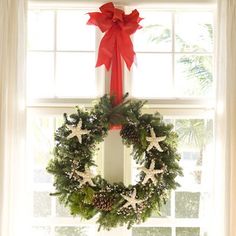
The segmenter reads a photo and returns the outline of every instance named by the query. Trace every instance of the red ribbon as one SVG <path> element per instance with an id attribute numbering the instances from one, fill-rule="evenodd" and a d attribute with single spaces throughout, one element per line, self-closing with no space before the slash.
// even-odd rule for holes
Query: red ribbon
<path id="1" fill-rule="evenodd" d="M 121 57 L 123 58 L 129 71 L 134 61 L 135 53 L 133 49 L 133 44 L 129 36 L 142 27 L 138 23 L 143 19 L 139 17 L 139 13 L 137 10 L 133 10 L 130 14 L 125 14 L 123 10 L 114 7 L 113 3 L 110 2 L 103 5 L 99 8 L 101 12 L 94 12 L 88 13 L 90 18 L 86 24 L 98 26 L 101 31 L 106 33 L 105 34 L 100 43 L 97 62 L 96 67 L 104 65 L 108 71 L 111 67 L 111 71 L 110 94 L 114 96 L 114 105 L 118 105 L 122 102 L 123 94 L 123 83 L 122 74 Z"/>

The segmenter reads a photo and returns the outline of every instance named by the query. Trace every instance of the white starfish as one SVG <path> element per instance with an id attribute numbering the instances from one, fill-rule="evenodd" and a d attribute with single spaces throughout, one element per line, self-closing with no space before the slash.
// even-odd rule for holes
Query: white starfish
<path id="1" fill-rule="evenodd" d="M 93 183 L 92 179 L 94 176 L 88 167 L 85 167 L 85 171 L 83 172 L 75 171 L 76 175 L 77 175 L 83 178 L 80 182 L 81 186 L 86 184 L 87 183 L 91 186 L 97 186 Z"/>
<path id="2" fill-rule="evenodd" d="M 160 142 L 166 139 L 166 136 L 158 137 L 156 137 L 156 135 L 152 127 L 150 131 L 151 133 L 151 137 L 146 137 L 146 139 L 149 143 L 150 141 L 149 147 L 148 145 L 147 151 L 151 150 L 154 146 L 158 151 L 163 152 L 162 148 L 160 146 L 159 142 Z"/>
<path id="3" fill-rule="evenodd" d="M 76 127 L 69 125 L 66 126 L 72 131 L 67 137 L 67 139 L 73 138 L 75 135 L 78 139 L 79 143 L 82 143 L 82 135 L 89 134 L 90 132 L 89 130 L 85 129 L 84 130 L 80 128 L 82 128 L 82 120 L 80 120 Z"/>
<path id="4" fill-rule="evenodd" d="M 134 189 L 134 190 L 131 195 L 131 196 L 122 195 L 121 193 L 121 196 L 128 202 L 126 203 L 121 207 L 123 208 L 127 208 L 128 206 L 132 206 L 133 209 L 136 210 L 136 205 L 137 205 L 145 201 L 146 200 L 140 200 L 136 199 L 136 189 Z"/>
<path id="5" fill-rule="evenodd" d="M 145 176 L 142 182 L 143 185 L 145 185 L 150 178 L 151 180 L 154 184 L 155 184 L 157 180 L 155 176 L 157 174 L 159 174 L 163 172 L 164 171 L 163 169 L 157 170 L 159 169 L 155 169 L 155 162 L 156 161 L 152 160 L 150 165 L 148 170 L 146 167 L 139 167 L 138 169 L 142 170 L 145 174 Z"/>

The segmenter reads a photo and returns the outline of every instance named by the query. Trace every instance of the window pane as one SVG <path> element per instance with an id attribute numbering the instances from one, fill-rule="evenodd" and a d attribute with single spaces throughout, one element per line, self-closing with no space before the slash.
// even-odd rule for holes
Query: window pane
<path id="1" fill-rule="evenodd" d="M 59 217 L 71 217 L 70 212 L 68 208 L 64 207 L 64 205 L 60 204 L 61 203 L 57 200 L 59 199 L 56 199 L 56 216 Z"/>
<path id="2" fill-rule="evenodd" d="M 212 172 L 210 171 L 214 157 L 213 140 L 213 119 L 178 119 L 175 123 L 176 128 L 179 138 L 179 149 L 181 156 L 180 165 L 183 167 L 184 177 L 177 178 L 177 181 L 180 183 L 182 188 L 194 190 L 201 185 L 204 190 L 209 191 L 208 186 L 212 185 Z"/>
<path id="3" fill-rule="evenodd" d="M 133 96 L 140 97 L 145 97 L 149 98 L 156 97 L 166 97 L 171 95 L 172 89 L 172 62 L 171 55 L 165 54 L 155 54 L 137 53 L 137 61 L 138 65 L 133 67 L 132 93 Z"/>
<path id="4" fill-rule="evenodd" d="M 140 15 L 144 18 L 140 23 L 143 27 L 134 34 L 134 43 L 135 51 L 149 51 L 170 52 L 172 47 L 171 36 L 172 32 L 171 31 L 172 18 L 171 13 L 164 12 L 150 11 L 146 12 L 141 10 Z"/>
<path id="5" fill-rule="evenodd" d="M 88 26 L 86 23 L 89 18 L 88 14 L 85 14 L 90 11 L 72 10 L 67 10 L 65 11 L 58 11 L 57 14 L 57 50 L 90 50 L 94 51 L 95 49 L 95 27 L 91 26 Z"/>
<path id="6" fill-rule="evenodd" d="M 53 50 L 54 46 L 54 11 L 44 10 L 33 10 L 28 12 L 28 49 L 31 50 Z"/>
<path id="7" fill-rule="evenodd" d="M 55 232 L 55 236 L 85 236 L 96 235 L 96 229 L 92 227 L 88 228 L 89 227 L 56 227 Z"/>
<path id="8" fill-rule="evenodd" d="M 201 184 L 202 174 L 201 167 L 197 164 L 201 164 L 199 163 L 202 162 L 202 155 L 198 152 L 182 152 L 181 165 L 183 169 L 184 173 L 184 176 L 179 178 L 178 179 L 178 180 L 181 184 L 182 187 L 190 187 L 194 188 L 194 186 Z"/>
<path id="9" fill-rule="evenodd" d="M 34 213 L 34 217 L 47 217 L 51 215 L 51 198 L 49 194 L 49 192 L 34 192 L 33 203 L 34 201 L 34 207 L 33 209 Z"/>
<path id="10" fill-rule="evenodd" d="M 39 226 L 37 226 L 33 227 L 33 229 L 32 236 L 50 236 L 50 227 L 45 227 L 41 226 L 43 227 Z"/>
<path id="11" fill-rule="evenodd" d="M 171 215 L 171 197 L 169 197 L 169 198 L 166 203 L 166 204 L 161 206 L 160 212 L 160 216 L 157 212 L 153 212 L 152 216 L 150 217 L 157 218 L 165 218 Z"/>
<path id="12" fill-rule="evenodd" d="M 57 95 L 60 97 L 95 97 L 97 94 L 96 86 L 95 69 L 95 53 L 57 53 Z"/>
<path id="13" fill-rule="evenodd" d="M 45 169 L 49 160 L 52 156 L 52 151 L 54 143 L 54 120 L 52 117 L 29 115 L 28 118 L 28 154 L 31 160 L 33 158 L 33 177 L 35 183 L 47 183 L 51 182 L 51 175 L 48 174 Z"/>
<path id="14" fill-rule="evenodd" d="M 33 116 L 29 116 L 28 128 L 30 137 L 29 138 L 30 145 L 29 149 L 30 153 L 34 158 L 34 163 L 35 167 L 40 168 L 44 168 L 50 158 L 52 157 L 51 154 L 54 143 L 54 121 L 53 117 L 41 116 L 31 115 Z"/>
<path id="15" fill-rule="evenodd" d="M 166 228 L 162 227 L 164 228 L 150 227 L 135 227 L 133 228 L 132 229 L 132 236 L 171 236 L 171 228 Z"/>
<path id="16" fill-rule="evenodd" d="M 209 12 L 186 12 L 184 13 L 177 13 L 175 16 L 175 20 L 176 24 L 175 28 L 176 38 L 176 51 L 187 52 L 211 52 L 213 49 L 213 14 Z"/>
<path id="17" fill-rule="evenodd" d="M 52 176 L 48 173 L 44 170 L 46 169 L 35 169 L 34 171 L 34 175 L 33 180 L 34 178 L 34 183 L 51 183 L 52 179 Z"/>
<path id="18" fill-rule="evenodd" d="M 182 55 L 180 56 L 176 56 L 176 68 L 175 72 L 176 86 L 176 91 L 179 96 L 212 96 L 213 94 L 212 86 L 213 86 L 212 62 L 212 57 L 204 55 Z"/>
<path id="19" fill-rule="evenodd" d="M 54 93 L 54 58 L 53 53 L 45 52 L 29 52 L 27 58 L 27 86 L 28 98 L 29 98 L 52 97 Z"/>
<path id="20" fill-rule="evenodd" d="M 200 228 L 189 228 L 191 227 L 187 228 L 182 228 L 182 227 L 180 228 L 176 228 L 176 236 L 200 236 Z"/>
<path id="21" fill-rule="evenodd" d="M 176 218 L 198 218 L 199 216 L 200 195 L 200 193 L 181 192 L 176 192 L 175 195 L 175 206 L 176 204 L 175 214 Z"/>
<path id="22" fill-rule="evenodd" d="M 63 125 L 65 121 L 63 116 L 61 115 L 63 114 L 61 114 L 57 116 L 55 122 L 55 129 L 57 129 Z"/>

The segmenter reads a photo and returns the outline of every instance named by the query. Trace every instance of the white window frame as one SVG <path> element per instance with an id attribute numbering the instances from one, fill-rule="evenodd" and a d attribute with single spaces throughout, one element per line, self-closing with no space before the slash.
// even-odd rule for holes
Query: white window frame
<path id="1" fill-rule="evenodd" d="M 147 99 L 147 104 L 144 108 L 151 112 L 157 109 L 163 116 L 188 117 L 192 115 L 196 118 L 196 116 L 202 117 L 213 113 L 215 108 L 214 99 L 191 99 L 173 98 L 175 97 L 168 99 Z M 28 114 L 62 115 L 65 112 L 72 113 L 74 109 L 71 109 L 77 105 L 82 105 L 86 107 L 90 107 L 94 98 L 59 98 L 55 97 L 53 98 L 29 100 L 27 106 Z M 31 1 L 29 9 L 40 9 L 56 10 L 60 10 L 74 8 L 83 9 L 86 3 L 86 9 L 91 6 L 91 10 L 102 5 L 98 0 L 94 3 L 80 2 L 79 4 L 73 1 L 67 2 L 63 1 L 58 5 L 58 1 L 52 1 L 48 4 L 45 4 L 45 1 L 35 1 Z M 191 227 L 199 227 L 199 220 L 195 219 L 170 219 L 161 218 L 155 219 L 151 218 L 148 221 L 141 225 L 141 227 L 172 227 L 170 228 L 180 227 L 187 224 Z M 96 223 L 96 218 L 89 221 L 85 221 L 81 222 L 79 219 L 59 218 L 50 219 L 51 225 L 58 226 L 89 226 Z M 109 74 L 102 66 L 97 71 L 96 77 L 99 78 L 98 83 L 98 91 L 100 91 L 98 97 L 109 91 L 109 81 L 105 80 Z M 156 4 L 156 1 L 148 1 L 148 3 L 143 4 L 141 0 L 134 4 L 123 4 L 126 5 L 135 5 L 133 6 L 125 7 L 125 9 L 140 7 L 146 9 L 154 6 L 161 10 L 167 9 L 170 10 L 170 6 L 162 3 Z M 124 160 L 124 182 L 128 184 L 131 180 L 131 173 L 132 165 L 131 158 L 126 157 Z M 126 90 L 130 92 L 132 87 L 131 74 L 124 66 L 124 82 Z M 96 235 L 113 235 L 122 233 L 124 235 L 132 235 L 132 231 L 127 231 L 124 229 L 116 229 L 109 233 L 105 232 L 100 232 Z M 212 1 L 198 1 L 197 5 L 199 10 L 208 9 L 214 9 L 215 5 L 210 3 Z M 32 225 L 48 225 L 48 219 L 35 219 Z M 171 4 L 174 13 L 177 6 L 180 9 L 189 8 L 189 3 L 188 5 L 176 3 L 176 6 Z M 96 52 L 98 49 L 98 43 L 103 35 L 96 29 L 97 44 L 96 45 Z M 175 210 L 174 205 L 174 196 L 172 193 L 171 202 L 171 208 L 173 212 Z M 128 156 L 130 152 L 126 147 L 124 150 L 124 156 Z M 102 156 L 100 166 L 104 167 L 104 159 Z M 49 185 L 42 189 L 50 191 L 50 186 Z M 57 26 L 55 21 L 55 41 L 56 39 L 56 30 Z M 172 236 L 175 236 L 175 230 L 172 230 Z M 54 54 L 58 51 L 55 45 Z M 55 201 L 54 199 L 53 208 L 55 210 Z M 32 50 L 35 51 L 43 51 L 41 50 Z"/>

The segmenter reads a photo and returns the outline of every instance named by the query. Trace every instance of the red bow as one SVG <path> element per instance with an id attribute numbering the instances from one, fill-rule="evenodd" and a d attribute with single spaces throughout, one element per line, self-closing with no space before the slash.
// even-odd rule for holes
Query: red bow
<path id="1" fill-rule="evenodd" d="M 126 15 L 123 10 L 114 7 L 113 3 L 110 2 L 105 4 L 100 7 L 100 12 L 96 12 L 88 13 L 90 17 L 87 23 L 98 26 L 102 32 L 106 32 L 100 43 L 98 57 L 97 61 L 96 66 L 100 66 L 104 64 L 108 71 L 112 66 L 111 73 L 110 94 L 115 96 L 114 106 L 118 104 L 122 101 L 123 93 L 122 75 L 121 56 L 124 60 L 129 70 L 133 63 L 135 54 L 130 36 L 132 34 L 138 29 L 142 28 L 138 23 L 143 19 L 139 17 L 139 13 L 137 10 L 133 10 L 130 14 Z"/>

